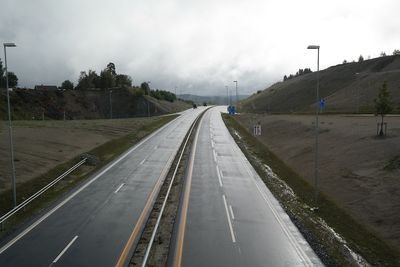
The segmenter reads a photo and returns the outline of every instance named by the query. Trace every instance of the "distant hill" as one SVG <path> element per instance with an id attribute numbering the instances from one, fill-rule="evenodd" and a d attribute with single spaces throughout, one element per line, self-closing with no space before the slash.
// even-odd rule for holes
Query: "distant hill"
<path id="1" fill-rule="evenodd" d="M 197 104 L 200 105 L 204 103 L 205 101 L 207 104 L 220 105 L 224 105 L 228 104 L 228 100 L 226 96 L 201 96 L 189 94 L 181 94 L 183 95 L 178 95 L 178 98 L 185 100 L 192 101 Z M 250 96 L 248 95 L 238 95 L 239 100 L 242 100 Z M 231 100 L 233 104 L 236 100 L 236 95 L 232 95 Z"/>
<path id="2" fill-rule="evenodd" d="M 110 117 L 110 95 L 109 90 L 56 90 L 48 91 L 44 90 L 22 89 L 14 89 L 10 94 L 12 114 L 14 120 L 20 120 L 41 119 L 43 111 L 45 119 L 63 119 L 65 110 L 66 119 L 101 119 Z M 169 101 L 159 100 L 147 95 L 143 95 L 140 90 L 133 88 L 128 89 L 120 88 L 116 88 L 112 90 L 112 112 L 113 118 L 141 117 L 151 115 L 161 115 L 169 113 L 173 113 L 191 107 L 188 103 L 181 101 L 167 102 Z M 6 119 L 6 99 L 5 90 L 1 90 L 0 119 Z"/>
<path id="3" fill-rule="evenodd" d="M 324 70 L 320 71 L 320 95 L 326 102 L 326 107 L 324 112 L 356 113 L 357 112 L 366 113 L 373 112 L 374 108 L 374 100 L 377 96 L 378 89 L 382 86 L 383 82 L 387 81 L 389 90 L 396 108 L 400 107 L 400 56 L 388 56 L 367 60 L 362 62 L 342 64 L 330 67 Z M 283 82 L 279 82 L 251 96 L 240 103 L 241 110 L 245 112 L 273 112 L 277 113 L 300 112 L 312 112 L 315 110 L 316 96 L 316 72 L 296 77 Z"/>

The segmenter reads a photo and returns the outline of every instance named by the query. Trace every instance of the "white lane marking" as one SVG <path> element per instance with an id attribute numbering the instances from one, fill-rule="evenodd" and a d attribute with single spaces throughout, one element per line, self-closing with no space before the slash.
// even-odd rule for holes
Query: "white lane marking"
<path id="1" fill-rule="evenodd" d="M 158 149 L 158 145 L 157 144 L 154 148 L 154 150 Z"/>
<path id="2" fill-rule="evenodd" d="M 287 229 L 286 225 L 282 220 L 282 219 L 271 202 L 268 195 L 262 190 L 259 184 L 256 180 L 249 166 L 246 163 L 242 157 L 240 157 L 242 164 L 243 165 L 244 165 L 246 170 L 252 179 L 251 179 L 256 186 L 257 189 L 261 196 L 265 201 L 269 207 L 273 215 L 283 231 L 286 236 L 287 236 L 288 240 L 292 245 L 294 249 L 305 264 L 307 266 L 313 266 L 313 265 L 310 259 L 296 241 L 289 229 Z"/>
<path id="3" fill-rule="evenodd" d="M 69 243 L 61 252 L 54 260 L 53 263 L 56 263 L 69 248 L 76 240 L 78 237 L 79 236 L 75 236 Z"/>
<path id="4" fill-rule="evenodd" d="M 82 191 L 95 181 L 114 166 L 129 155 L 132 152 L 138 148 L 144 143 L 164 129 L 168 126 L 172 125 L 179 117 L 162 127 L 157 130 L 144 139 L 132 148 L 126 152 L 119 158 L 112 163 L 102 171 L 72 194 L 59 204 L 31 225 L 10 241 L 0 249 L 0 255 L 10 247 L 18 241 L 33 229 L 43 221 L 64 205 Z"/>
<path id="5" fill-rule="evenodd" d="M 236 239 L 234 234 L 233 229 L 232 223 L 230 219 L 227 203 L 225 195 L 223 195 L 223 200 L 226 212 L 227 217 L 230 230 L 232 241 L 234 243 L 236 243 Z"/>
<path id="6" fill-rule="evenodd" d="M 140 163 L 140 165 L 143 165 L 147 158 L 143 159 Z"/>
<path id="7" fill-rule="evenodd" d="M 229 205 L 229 208 L 231 215 L 232 220 L 236 219 L 235 218 L 233 211 L 233 209 L 231 205 Z"/>
<path id="8" fill-rule="evenodd" d="M 118 193 L 121 188 L 126 184 L 124 183 L 122 183 L 115 191 L 114 193 Z"/>
<path id="9" fill-rule="evenodd" d="M 216 164 L 217 160 L 217 154 L 215 150 L 213 148 L 213 155 L 214 161 Z"/>
<path id="10" fill-rule="evenodd" d="M 216 166 L 217 174 L 220 186 L 221 188 L 223 186 L 222 181 L 222 179 L 219 167 L 218 166 L 217 164 Z"/>
<path id="11" fill-rule="evenodd" d="M 211 146 L 214 150 L 214 145 L 215 147 L 214 143 L 214 142 L 215 141 L 211 140 Z"/>

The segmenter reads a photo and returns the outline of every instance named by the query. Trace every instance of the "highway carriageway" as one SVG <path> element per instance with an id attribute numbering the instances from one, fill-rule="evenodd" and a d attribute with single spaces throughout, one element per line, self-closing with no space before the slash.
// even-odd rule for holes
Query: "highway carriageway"
<path id="1" fill-rule="evenodd" d="M 204 115 L 199 120 L 198 126 L 193 132 L 193 141 L 190 148 L 190 154 L 186 162 L 182 189 L 167 255 L 166 266 L 324 266 L 252 167 L 232 138 L 222 120 L 221 113 L 227 107 L 214 107 L 207 110 L 200 108 L 186 111 L 179 117 L 154 133 L 96 174 L 86 183 L 58 203 L 51 209 L 15 235 L 3 241 L 0 251 L 0 266 L 128 266 L 145 227 L 159 192 L 188 130 L 198 116 L 204 111 Z"/>

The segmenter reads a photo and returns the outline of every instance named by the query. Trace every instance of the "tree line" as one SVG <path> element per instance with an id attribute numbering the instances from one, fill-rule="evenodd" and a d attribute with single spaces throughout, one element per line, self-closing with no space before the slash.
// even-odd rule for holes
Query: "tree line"
<path id="1" fill-rule="evenodd" d="M 400 55 L 400 51 L 399 49 L 395 49 L 392 53 L 393 57 L 394 56 Z M 362 55 L 361 54 L 358 58 L 358 62 L 363 62 L 364 60 L 364 56 Z M 380 57 L 385 57 L 387 56 L 386 52 L 382 51 L 380 54 Z M 344 64 L 350 63 L 346 60 L 345 60 L 341 63 Z M 368 60 L 369 59 L 372 57 L 368 56 Z M 353 59 L 353 63 L 355 62 Z"/>
<path id="2" fill-rule="evenodd" d="M 300 69 L 295 73 L 297 74 L 290 74 L 289 76 L 285 75 L 284 74 L 283 81 L 286 81 L 299 76 L 306 75 L 304 74 L 312 73 L 311 69 L 310 68 L 306 68 L 304 69 Z"/>
<path id="3" fill-rule="evenodd" d="M 76 87 L 74 85 L 70 80 L 66 80 L 62 83 L 60 88 L 65 89 L 71 89 L 84 90 L 96 88 L 104 89 L 108 88 L 121 87 L 132 87 L 132 80 L 130 76 L 125 74 L 119 74 L 116 72 L 116 68 L 114 63 L 110 62 L 100 73 L 100 75 L 97 74 L 96 71 L 90 69 L 86 72 L 87 71 L 81 71 L 78 80 Z"/>

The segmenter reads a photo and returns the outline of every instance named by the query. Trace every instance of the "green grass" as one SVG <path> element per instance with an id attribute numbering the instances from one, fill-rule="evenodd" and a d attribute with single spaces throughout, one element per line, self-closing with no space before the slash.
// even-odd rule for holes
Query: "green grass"
<path id="1" fill-rule="evenodd" d="M 178 116 L 167 116 L 149 119 L 147 123 L 143 123 L 142 127 L 138 130 L 118 138 L 113 139 L 87 152 L 100 160 L 96 166 L 90 166 L 84 165 L 65 178 L 28 205 L 23 212 L 19 212 L 3 224 L 0 236 L 4 236 L 28 219 L 42 210 L 48 207 L 63 195 L 84 181 L 94 173 L 128 149 L 137 143 L 152 132 L 174 119 Z M 20 203 L 27 198 L 52 181 L 67 170 L 80 161 L 80 155 L 68 161 L 57 166 L 46 173 L 29 181 L 17 186 L 17 202 Z M 11 189 L 0 194 L 0 203 L 4 203 L 0 207 L 1 214 L 5 213 L 12 208 L 12 198 Z"/>
<path id="2" fill-rule="evenodd" d="M 395 170 L 400 169 L 400 155 L 398 155 L 389 160 L 389 162 L 385 165 L 384 170 L 390 171 L 394 171 Z"/>
<path id="3" fill-rule="evenodd" d="M 232 134 L 238 144 L 260 176 L 291 217 L 304 227 L 304 231 L 312 235 L 308 240 L 310 244 L 323 249 L 328 255 L 324 264 L 343 266 L 348 265 L 348 261 L 343 258 L 341 245 L 330 240 L 328 235 L 314 222 L 320 217 L 339 234 L 344 237 L 351 249 L 365 258 L 371 264 L 375 266 L 400 266 L 400 253 L 393 247 L 389 245 L 379 238 L 370 230 L 359 223 L 342 209 L 333 201 L 323 194 L 319 194 L 318 202 L 319 210 L 315 213 L 306 208 L 315 205 L 314 200 L 314 191 L 312 186 L 292 169 L 288 166 L 273 153 L 262 143 L 253 136 L 231 116 L 225 114 L 223 118 L 231 133 L 236 130 L 242 138 L 238 139 L 236 135 Z M 266 164 L 284 181 L 291 187 L 299 199 L 299 202 L 295 202 L 282 192 L 282 187 L 275 185 L 266 174 L 263 168 L 262 164 Z"/>

